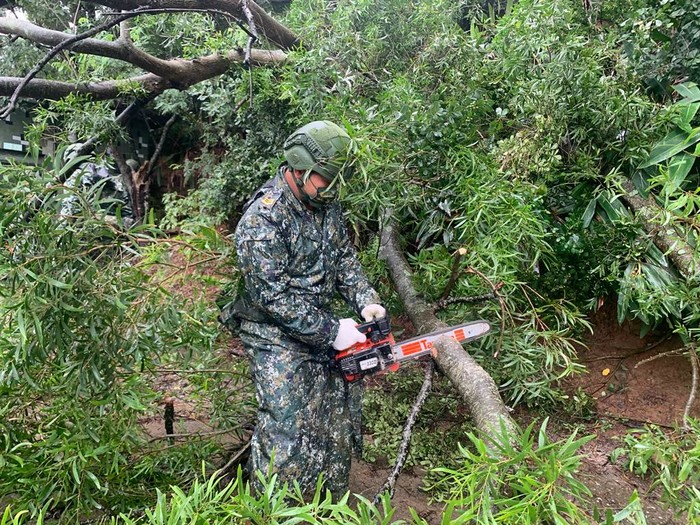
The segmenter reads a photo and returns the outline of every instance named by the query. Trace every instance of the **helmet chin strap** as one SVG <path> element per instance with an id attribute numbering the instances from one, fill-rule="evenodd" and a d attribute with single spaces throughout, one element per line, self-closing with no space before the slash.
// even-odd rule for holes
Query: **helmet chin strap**
<path id="1" fill-rule="evenodd" d="M 299 196 L 300 201 L 306 206 L 314 209 L 318 209 L 323 208 L 324 204 L 314 201 L 308 194 L 304 189 L 305 184 L 312 170 L 307 170 L 300 178 L 296 174 L 296 170 L 290 167 L 289 168 L 292 172 L 292 177 L 298 190 Z"/>

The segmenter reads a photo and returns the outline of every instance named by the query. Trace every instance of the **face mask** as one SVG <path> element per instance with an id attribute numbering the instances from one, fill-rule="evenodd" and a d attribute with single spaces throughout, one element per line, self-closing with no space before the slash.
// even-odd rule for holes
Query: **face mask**
<path id="1" fill-rule="evenodd" d="M 327 205 L 338 199 L 338 184 L 336 184 L 337 178 L 328 186 L 320 189 L 309 179 L 310 184 L 315 188 L 316 192 L 313 197 L 309 196 L 309 200 L 312 206 L 317 205 L 320 207 Z"/>
<path id="2" fill-rule="evenodd" d="M 310 170 L 305 173 L 303 177 L 296 179 L 297 187 L 299 188 L 302 202 L 315 209 L 319 209 L 324 207 L 337 200 L 339 192 L 338 191 L 339 185 L 337 176 L 328 187 L 319 188 L 311 181 L 310 177 L 313 172 Z M 315 188 L 315 195 L 311 196 L 303 189 L 307 181 Z"/>

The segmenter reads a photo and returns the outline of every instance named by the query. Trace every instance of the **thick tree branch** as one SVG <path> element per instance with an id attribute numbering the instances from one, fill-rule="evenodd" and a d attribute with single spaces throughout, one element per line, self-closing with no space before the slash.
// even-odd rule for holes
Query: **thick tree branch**
<path id="1" fill-rule="evenodd" d="M 213 55 L 189 61 L 179 59 L 166 62 L 173 62 L 173 67 L 168 73 L 168 78 L 155 74 L 145 74 L 122 80 L 110 80 L 92 83 L 75 83 L 38 79 L 31 80 L 23 90 L 23 96 L 44 99 L 56 99 L 64 97 L 71 93 L 91 95 L 94 100 L 116 99 L 136 86 L 148 93 L 158 94 L 169 88 L 184 89 L 203 81 L 221 75 L 234 63 L 242 63 L 244 59 L 243 50 L 235 50 L 223 55 Z M 278 64 L 286 60 L 286 54 L 281 51 L 253 50 L 251 52 L 251 63 L 259 65 L 271 65 Z M 15 77 L 0 77 L 0 96 L 10 96 L 23 79 Z M 182 74 L 178 75 L 179 70 Z"/>
<path id="2" fill-rule="evenodd" d="M 92 28 L 86 32 L 66 38 L 61 42 L 53 47 L 31 70 L 14 90 L 9 102 L 0 114 L 0 119 L 4 119 L 9 116 L 14 109 L 18 98 L 23 88 L 60 52 L 75 43 L 86 39 L 123 22 L 137 15 L 137 11 L 117 16 L 110 20 Z"/>
<path id="3" fill-rule="evenodd" d="M 672 226 L 664 226 L 657 221 L 661 211 L 653 197 L 643 198 L 636 189 L 631 181 L 627 180 L 621 185 L 626 193 L 622 197 L 641 220 L 643 227 L 660 250 L 668 256 L 683 277 L 690 279 L 697 276 L 697 265 L 694 259 L 694 250 L 685 240 L 680 237 Z"/>
<path id="4" fill-rule="evenodd" d="M 106 0 L 97 0 L 93 2 L 117 10 L 134 10 L 138 8 L 166 9 L 207 10 L 211 9 L 225 12 L 242 20 L 247 20 L 242 11 L 242 2 L 237 0 Z M 261 7 L 251 0 L 248 0 L 247 4 L 250 10 L 259 35 L 284 50 L 289 50 L 303 45 L 296 35 L 265 12 Z"/>
<path id="5" fill-rule="evenodd" d="M 252 65 L 273 65 L 286 61 L 286 53 L 278 50 L 232 50 L 225 54 L 216 54 L 188 60 L 178 58 L 166 60 L 151 55 L 137 48 L 128 37 L 128 31 L 123 30 L 120 38 L 115 41 L 106 41 L 90 37 L 123 21 L 143 13 L 170 11 L 174 8 L 164 7 L 156 10 L 148 4 L 129 13 L 115 14 L 115 18 L 79 35 L 74 35 L 44 28 L 27 21 L 7 16 L 0 18 L 0 33 L 19 36 L 35 43 L 49 46 L 53 48 L 38 65 L 23 79 L 12 77 L 0 77 L 0 96 L 14 96 L 7 110 L 10 111 L 21 91 L 23 96 L 53 99 L 60 98 L 70 93 L 90 94 L 96 99 L 109 99 L 118 97 L 122 91 L 135 83 L 149 93 L 159 93 L 168 88 L 184 89 L 199 82 L 223 74 L 232 64 L 247 62 Z M 151 74 L 137 76 L 124 80 L 109 80 L 101 82 L 82 84 L 43 80 L 33 78 L 56 54 L 66 48 L 74 52 L 101 56 L 118 60 L 131 64 Z M 240 13 L 250 17 L 251 26 L 257 30 L 253 8 L 260 9 L 252 2 L 247 2 L 247 9 Z M 199 6 L 197 12 L 207 11 Z"/>
<path id="6" fill-rule="evenodd" d="M 471 412 L 476 427 L 486 435 L 499 434 L 502 421 L 511 432 L 516 426 L 501 398 L 496 385 L 488 374 L 462 347 L 454 338 L 445 336 L 437 340 L 434 346 L 437 351 L 436 363 L 442 373 L 446 375 L 457 390 Z M 386 261 L 396 290 L 411 320 L 419 332 L 424 334 L 447 326 L 435 316 L 432 307 L 419 297 L 412 282 L 412 271 L 402 252 L 398 234 L 391 219 L 390 213 L 385 213 L 382 232 L 380 256 Z"/>

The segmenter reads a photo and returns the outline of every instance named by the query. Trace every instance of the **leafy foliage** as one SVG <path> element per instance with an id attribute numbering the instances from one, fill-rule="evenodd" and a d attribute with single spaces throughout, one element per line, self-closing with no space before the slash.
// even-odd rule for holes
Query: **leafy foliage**
<path id="1" fill-rule="evenodd" d="M 692 276 L 697 265 L 697 254 L 687 252 L 698 245 L 698 228 L 696 217 L 699 203 L 697 193 L 699 172 L 695 158 L 698 152 L 693 150 L 700 137 L 696 116 L 700 101 L 700 92 L 694 83 L 680 84 L 675 89 L 683 98 L 673 105 L 664 116 L 671 128 L 667 135 L 654 145 L 647 159 L 642 163 L 635 179 L 643 193 L 650 196 L 657 205 L 657 211 L 647 218 L 649 222 L 663 229 L 665 233 L 686 246 L 678 248 L 679 253 L 689 255 L 687 266 L 681 273 Z M 666 321 L 688 342 L 697 335 L 697 321 L 700 317 L 695 307 L 698 287 L 695 279 L 682 277 L 659 249 L 648 240 L 637 244 L 642 248 L 631 254 L 619 283 L 618 315 L 621 320 L 628 316 L 640 318 L 647 326 L 654 326 Z M 611 210 L 607 215 L 615 225 L 628 222 L 628 218 Z"/>
<path id="2" fill-rule="evenodd" d="M 149 223 L 125 232 L 118 212 L 115 220 L 101 215 L 99 187 L 82 192 L 67 186 L 49 186 L 45 183 L 84 159 L 76 159 L 67 165 L 45 165 L 36 170 L 28 166 L 3 166 L 0 183 L 3 196 L 0 229 L 0 242 L 5 248 L 0 254 L 0 439 L 2 471 L 0 490 L 17 507 L 37 514 L 42 508 L 72 516 L 101 509 L 127 509 L 130 501 L 142 497 L 154 485 L 184 481 L 192 468 L 178 472 L 178 449 L 165 451 L 160 462 L 141 453 L 149 447 L 136 422 L 156 400 L 143 372 L 164 355 L 185 355 L 211 348 L 218 331 L 206 320 L 209 312 L 185 308 L 164 289 L 151 284 L 143 245 L 159 243 L 157 231 Z M 191 465 L 211 456 L 213 449 L 208 446 L 194 449 L 184 456 Z M 62 204 L 70 196 L 78 197 L 76 215 L 67 215 Z"/>
<path id="3" fill-rule="evenodd" d="M 698 8 L 687 0 L 656 3 L 634 0 L 597 3 L 525 0 L 485 15 L 479 2 L 372 0 L 297 0 L 279 16 L 313 45 L 291 52 L 285 66 L 234 70 L 182 92 L 168 91 L 153 103 L 156 112 L 180 116 L 173 161 L 194 191 L 166 196 L 163 228 L 181 227 L 188 256 L 226 250 L 212 225 L 233 224 L 247 195 L 273 174 L 282 157 L 280 147 L 288 132 L 311 119 L 328 118 L 343 123 L 355 140 L 359 174 L 341 194 L 362 260 L 393 313 L 400 311 L 383 265 L 376 260 L 381 207 L 390 206 L 402 228 L 418 291 L 431 301 L 439 300 L 451 275 L 454 252 L 466 248 L 444 321 L 489 318 L 495 332 L 471 350 L 497 381 L 510 404 L 550 405 L 563 400 L 556 382 L 579 369 L 574 346 L 588 327 L 583 314 L 608 296 L 617 296 L 620 319 L 636 315 L 649 327 L 668 321 L 689 340 L 697 336 L 699 298 L 696 283 L 683 281 L 622 204 L 619 188 L 622 178 L 635 176 L 665 209 L 658 224 L 675 228 L 693 249 L 697 244 L 697 86 L 676 85 L 678 104 L 666 113 L 643 92 L 642 77 L 661 94 L 680 78 L 697 79 Z M 209 440 L 160 450 L 147 443 L 136 422 L 158 402 L 145 373 L 192 366 L 187 378 L 222 428 L 241 426 L 251 417 L 250 385 L 221 373 L 221 355 L 214 351 L 217 332 L 209 306 L 185 301 L 165 289 L 172 276 L 152 267 L 168 261 L 162 233 L 150 223 L 129 231 L 98 213 L 99 190 L 84 194 L 47 184 L 66 167 L 1 166 L 0 241 L 7 250 L 0 255 L 0 404 L 1 488 L 17 511 L 6 511 L 2 522 L 19 522 L 27 516 L 110 514 L 141 505 L 152 487 L 160 488 L 157 504 L 142 517 L 120 517 L 124 523 L 186 520 L 230 521 L 232 514 L 251 521 L 391 522 L 391 507 L 378 510 L 361 503 L 357 511 L 319 495 L 310 505 L 271 480 L 264 494 L 252 496 L 239 480 L 220 493 L 215 480 L 192 482 L 194 466 L 206 459 L 208 468 L 221 446 Z M 445 433 L 430 432 L 445 410 L 459 410 L 454 399 L 439 388 L 419 424 L 420 442 L 408 462 L 452 467 L 433 488 L 451 505 L 442 521 L 478 519 L 562 520 L 641 521 L 637 500 L 618 515 L 595 516 L 584 504 L 587 490 L 574 478 L 582 439 L 550 443 L 543 429 L 526 428 L 517 448 L 505 441 L 486 444 L 474 435 L 460 457 L 448 454 L 446 444 L 468 429 L 460 423 Z M 138 17 L 130 31 L 136 45 L 165 58 L 195 56 L 239 47 L 248 38 L 221 19 L 189 14 Z M 119 139 L 111 104 L 71 96 L 38 109 L 31 138 L 35 152 L 41 135 L 52 134 L 60 140 Z M 374 441 L 366 452 L 368 456 L 390 455 L 416 379 L 409 374 L 394 376 L 366 399 Z M 86 81 L 131 75 L 130 69 L 100 58 L 65 53 L 41 73 L 47 77 Z M 83 28 L 93 20 L 95 11 L 72 2 L 22 1 L 33 20 L 57 28 Z M 6 74 L 20 74 L 37 61 L 38 49 L 13 46 L 0 48 Z M 80 212 L 68 217 L 60 204 L 69 193 L 80 201 Z M 497 285 L 499 300 L 474 303 L 459 300 L 492 292 Z M 683 495 L 694 509 L 697 490 Z M 115 39 L 116 30 L 99 38 Z"/>
<path id="4" fill-rule="evenodd" d="M 459 467 L 434 469 L 442 476 L 433 486 L 438 499 L 449 502 L 448 509 L 454 513 L 451 523 L 517 523 L 530 524 L 543 523 L 572 524 L 604 523 L 609 524 L 622 522 L 645 523 L 636 492 L 632 497 L 627 508 L 614 515 L 609 510 L 603 518 L 598 509 L 591 509 L 589 489 L 576 479 L 575 474 L 581 461 L 580 448 L 594 436 L 577 438 L 575 433 L 565 440 L 558 442 L 550 441 L 546 433 L 547 419 L 536 432 L 533 422 L 516 437 L 505 430 L 486 440 L 472 433 L 468 434 L 471 448 L 460 447 L 461 461 Z"/>
<path id="5" fill-rule="evenodd" d="M 643 429 L 629 432 L 623 439 L 623 446 L 615 450 L 612 456 L 613 461 L 623 458 L 629 470 L 652 479 L 653 485 L 662 487 L 664 499 L 678 511 L 687 514 L 688 523 L 697 524 L 700 500 L 697 487 L 700 482 L 700 442 L 698 438 L 700 431 L 700 423 L 695 419 L 688 419 L 689 429 L 683 432 L 677 431 L 670 433 L 655 426 L 646 425 Z"/>
<path id="6" fill-rule="evenodd" d="M 260 476 L 262 490 L 258 493 L 253 493 L 245 482 L 239 469 L 238 475 L 233 481 L 222 489 L 219 477 L 212 477 L 202 481 L 196 480 L 187 492 L 173 486 L 170 497 L 159 491 L 156 505 L 151 509 L 146 509 L 144 517 L 121 516 L 112 523 L 128 525 L 146 524 L 153 525 L 186 522 L 198 522 L 214 524 L 237 522 L 280 524 L 284 523 L 335 524 L 382 524 L 401 523 L 391 519 L 394 512 L 388 497 L 383 498 L 380 509 L 361 497 L 356 511 L 348 505 L 348 495 L 334 503 L 329 492 L 324 494 L 320 481 L 312 499 L 305 501 L 298 487 L 279 483 L 276 475 Z"/>
<path id="7" fill-rule="evenodd" d="M 700 48 L 698 43 L 700 35 L 700 11 L 696 2 L 685 0 L 672 0 L 662 3 L 641 1 L 632 6 L 631 16 L 622 22 L 623 31 L 624 49 L 634 65 L 643 76 L 650 90 L 658 96 L 668 96 L 671 91 L 670 87 L 680 81 L 687 80 L 696 82 L 700 81 Z"/>

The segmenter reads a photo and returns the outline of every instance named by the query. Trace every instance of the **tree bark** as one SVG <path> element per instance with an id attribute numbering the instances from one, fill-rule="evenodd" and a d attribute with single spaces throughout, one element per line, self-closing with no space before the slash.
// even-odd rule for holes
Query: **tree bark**
<path id="1" fill-rule="evenodd" d="M 497 386 L 490 376 L 462 347 L 455 339 L 446 336 L 437 340 L 434 345 L 437 352 L 436 363 L 439 369 L 452 383 L 471 412 L 475 426 L 487 436 L 500 433 L 502 423 L 510 434 L 515 430 L 516 426 L 500 396 Z M 435 315 L 432 307 L 419 297 L 412 283 L 412 271 L 402 252 L 398 233 L 395 229 L 389 214 L 385 214 L 381 240 L 380 256 L 386 261 L 395 287 L 410 319 L 420 333 L 426 333 L 447 327 Z"/>
<path id="2" fill-rule="evenodd" d="M 112 8 L 116 10 L 132 10 L 145 7 L 156 9 L 172 9 L 195 10 L 215 10 L 227 13 L 244 22 L 246 18 L 242 11 L 242 2 L 238 0 L 112 0 L 95 0 L 94 3 Z M 301 45 L 301 40 L 294 33 L 274 19 L 252 0 L 248 0 L 247 5 L 253 15 L 259 35 L 270 41 L 282 50 L 290 50 Z"/>
<path id="3" fill-rule="evenodd" d="M 195 84 L 222 74 L 234 63 L 267 66 L 284 62 L 287 56 L 284 50 L 267 50 L 251 49 L 248 54 L 241 49 L 234 49 L 222 54 L 215 54 L 188 60 L 179 58 L 163 59 L 145 52 L 137 47 L 124 35 L 112 42 L 95 38 L 83 38 L 74 42 L 76 35 L 45 28 L 24 20 L 9 16 L 0 17 L 0 34 L 18 36 L 35 43 L 52 47 L 63 46 L 73 52 L 101 56 L 129 63 L 143 70 L 146 74 L 122 80 L 109 79 L 90 83 L 74 83 L 32 78 L 32 74 L 27 76 L 28 84 L 21 89 L 20 96 L 44 99 L 57 99 L 71 93 L 88 94 L 97 100 L 117 98 L 136 85 L 147 92 L 158 94 L 169 88 L 185 89 Z M 127 0 L 108 0 L 98 3 L 117 10 L 132 9 L 159 9 L 213 11 L 229 14 L 239 20 L 248 20 L 255 24 L 256 32 L 282 49 L 290 49 L 301 45 L 298 37 L 267 14 L 251 0 L 246 1 L 247 18 L 243 13 L 243 2 L 227 0 L 153 0 L 146 2 Z M 0 96 L 10 96 L 24 80 L 17 77 L 0 77 Z M 89 32 L 83 36 L 93 36 Z"/>
<path id="4" fill-rule="evenodd" d="M 641 221 L 644 229 L 649 234 L 656 245 L 671 261 L 685 279 L 691 279 L 697 276 L 697 265 L 694 259 L 694 250 L 685 240 L 681 238 L 673 226 L 659 224 L 658 219 L 662 212 L 653 197 L 643 198 L 636 189 L 632 181 L 628 180 L 621 185 L 626 193 L 622 197 Z"/>

